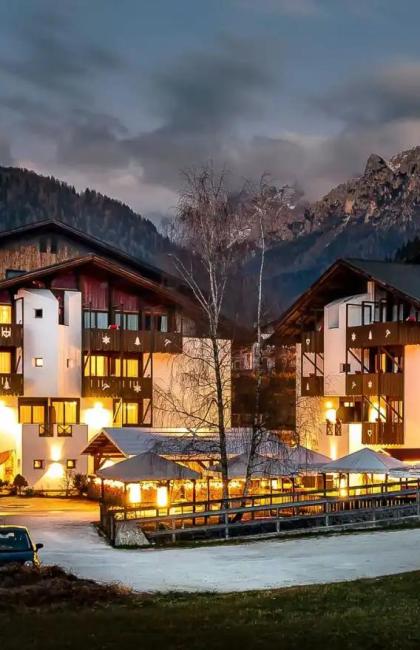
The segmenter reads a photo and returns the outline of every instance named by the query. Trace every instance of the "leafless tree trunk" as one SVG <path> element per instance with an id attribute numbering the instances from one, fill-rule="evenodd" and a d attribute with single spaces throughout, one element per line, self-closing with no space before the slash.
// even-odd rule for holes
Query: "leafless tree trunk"
<path id="1" fill-rule="evenodd" d="M 263 277 L 265 258 L 265 235 L 262 209 L 261 205 L 257 205 L 256 210 L 259 221 L 261 254 L 260 259 L 257 290 L 258 294 L 257 303 L 257 311 L 256 330 L 257 338 L 255 350 L 256 362 L 256 382 L 255 397 L 254 414 L 249 452 L 249 456 L 243 491 L 244 497 L 248 494 L 259 446 L 262 440 L 264 423 L 263 422 L 261 410 L 261 395 L 263 368 L 262 347 L 262 306 L 263 284 Z"/>
<path id="2" fill-rule="evenodd" d="M 208 387 L 207 394 L 209 406 L 201 420 L 203 426 L 209 426 L 208 414 L 212 407 L 216 407 L 217 417 L 214 423 L 217 431 L 224 500 L 229 496 L 228 458 L 226 441 L 227 417 L 224 373 L 225 355 L 222 338 L 222 314 L 228 282 L 238 261 L 238 247 L 244 237 L 237 209 L 231 200 L 226 185 L 226 172 L 218 173 L 209 165 L 203 168 L 186 173 L 186 186 L 179 203 L 177 216 L 172 226 L 172 239 L 186 250 L 186 259 L 173 255 L 174 261 L 178 273 L 189 288 L 201 309 L 202 323 L 202 335 L 210 341 L 211 374 L 213 378 L 213 387 Z M 200 418 L 196 412 L 195 417 L 196 423 L 200 425 Z"/>

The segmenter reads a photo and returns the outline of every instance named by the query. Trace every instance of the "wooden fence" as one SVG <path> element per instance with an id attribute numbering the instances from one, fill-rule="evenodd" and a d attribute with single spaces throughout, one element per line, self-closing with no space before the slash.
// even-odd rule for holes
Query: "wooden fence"
<path id="1" fill-rule="evenodd" d="M 405 480 L 364 486 L 353 486 L 348 488 L 346 496 L 340 496 L 337 490 L 313 491 L 298 493 L 285 493 L 262 495 L 231 499 L 227 504 L 217 501 L 173 504 L 165 508 L 143 507 L 111 508 L 101 503 L 101 527 L 111 543 L 115 543 L 116 531 L 120 522 L 132 521 L 140 528 L 151 542 L 166 544 L 190 540 L 245 537 L 251 535 L 277 534 L 295 531 L 382 521 L 411 516 L 420 516 L 420 480 Z"/>

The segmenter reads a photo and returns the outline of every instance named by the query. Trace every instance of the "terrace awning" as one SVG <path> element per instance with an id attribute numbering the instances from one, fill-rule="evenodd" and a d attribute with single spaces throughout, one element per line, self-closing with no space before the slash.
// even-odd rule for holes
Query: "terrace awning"
<path id="1" fill-rule="evenodd" d="M 118 481 L 122 483 L 137 483 L 142 481 L 187 480 L 199 479 L 201 475 L 199 473 L 170 460 L 165 459 L 153 452 L 146 452 L 97 471 L 97 477 L 104 479 Z"/>
<path id="2" fill-rule="evenodd" d="M 408 467 L 404 463 L 382 452 L 378 452 L 368 448 L 364 448 L 329 463 L 325 464 L 322 468 L 322 472 L 327 473 L 341 473 L 348 474 L 352 473 L 361 474 L 388 474 L 399 469 L 405 469 Z"/>

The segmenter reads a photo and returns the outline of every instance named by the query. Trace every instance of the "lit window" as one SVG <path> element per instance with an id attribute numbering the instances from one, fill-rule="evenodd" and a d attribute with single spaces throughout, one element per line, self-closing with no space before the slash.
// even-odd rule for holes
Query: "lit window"
<path id="1" fill-rule="evenodd" d="M 78 402 L 75 400 L 52 400 L 51 405 L 51 415 L 53 423 L 62 424 L 76 424 L 78 420 Z"/>
<path id="2" fill-rule="evenodd" d="M 74 459 L 67 459 L 66 464 L 67 469 L 75 469 L 76 467 L 76 460 Z"/>
<path id="3" fill-rule="evenodd" d="M 35 459 L 33 462 L 33 468 L 36 469 L 43 469 L 44 467 L 44 461 L 40 459 Z"/>
<path id="4" fill-rule="evenodd" d="M 0 351 L 0 374 L 10 374 L 11 372 L 11 352 L 6 351 L 2 351 L 1 353 Z"/>
<path id="5" fill-rule="evenodd" d="M 40 319 L 43 318 L 43 309 L 35 309 L 34 312 L 34 316 L 36 319 Z"/>
<path id="6" fill-rule="evenodd" d="M 43 367 L 44 364 L 43 359 L 42 357 L 38 357 L 34 359 L 34 363 L 35 367 Z"/>
<path id="7" fill-rule="evenodd" d="M 108 358 L 103 355 L 85 355 L 84 360 L 84 377 L 92 376 L 101 377 L 108 376 Z"/>
<path id="8" fill-rule="evenodd" d="M 0 305 L 0 324 L 11 324 L 12 322 L 12 309 L 11 305 Z"/>

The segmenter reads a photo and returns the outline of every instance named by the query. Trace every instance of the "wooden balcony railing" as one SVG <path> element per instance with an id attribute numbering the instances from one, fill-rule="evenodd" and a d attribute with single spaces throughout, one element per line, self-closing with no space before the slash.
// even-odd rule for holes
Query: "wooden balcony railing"
<path id="1" fill-rule="evenodd" d="M 420 322 L 400 321 L 396 322 L 379 322 L 368 325 L 364 325 L 352 327 L 348 327 L 346 335 L 347 341 L 347 347 L 351 348 L 380 346 L 389 345 L 403 345 L 416 344 L 420 343 Z"/>
<path id="2" fill-rule="evenodd" d="M 83 377 L 82 386 L 82 397 L 111 397 L 127 399 L 139 399 L 152 397 L 152 379 L 148 377 L 136 378 L 101 377 Z"/>
<path id="3" fill-rule="evenodd" d="M 21 324 L 0 324 L 0 347 L 21 347 L 23 342 L 23 329 Z"/>
<path id="4" fill-rule="evenodd" d="M 376 422 L 372 423 L 368 422 L 362 422 L 362 444 L 381 445 L 404 444 L 404 422 Z"/>
<path id="5" fill-rule="evenodd" d="M 10 373 L 12 374 L 0 374 L 0 395 L 23 395 L 23 374 Z"/>
<path id="6" fill-rule="evenodd" d="M 37 435 L 40 437 L 66 437 L 81 436 L 87 438 L 87 424 L 65 424 L 46 422 L 47 423 L 35 424 L 22 424 L 22 435 Z"/>
<path id="7" fill-rule="evenodd" d="M 301 396 L 322 396 L 324 393 L 324 376 L 311 376 L 309 377 L 301 377 Z"/>
<path id="8" fill-rule="evenodd" d="M 154 352 L 169 353 L 173 354 L 182 352 L 182 335 L 177 332 L 141 331 L 117 329 L 92 329 L 83 329 L 83 348 L 85 351 L 98 352 L 131 352 L 129 353 Z"/>
<path id="9" fill-rule="evenodd" d="M 321 331 L 306 331 L 308 332 L 303 332 L 301 337 L 302 353 L 322 353 L 324 350 L 324 333 Z"/>
<path id="10" fill-rule="evenodd" d="M 365 395 L 370 396 L 385 395 L 390 397 L 403 398 L 403 373 L 362 373 L 358 374 L 347 374 L 346 379 L 346 395 Z"/>

